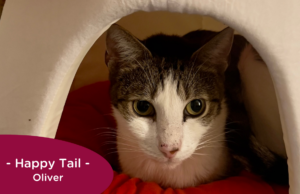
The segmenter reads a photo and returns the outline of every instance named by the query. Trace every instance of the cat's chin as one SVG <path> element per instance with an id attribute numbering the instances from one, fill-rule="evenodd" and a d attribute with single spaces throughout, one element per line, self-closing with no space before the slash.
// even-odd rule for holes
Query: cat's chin
<path id="1" fill-rule="evenodd" d="M 165 168 L 170 169 L 174 169 L 179 166 L 182 162 L 181 161 L 179 162 L 175 162 L 169 161 L 171 162 L 167 162 L 163 164 Z"/>
<path id="2" fill-rule="evenodd" d="M 180 165 L 181 163 L 182 165 L 182 161 L 178 159 L 171 159 L 165 158 L 163 159 L 155 162 L 157 163 L 157 164 L 162 166 L 163 168 L 168 169 L 174 169 Z"/>

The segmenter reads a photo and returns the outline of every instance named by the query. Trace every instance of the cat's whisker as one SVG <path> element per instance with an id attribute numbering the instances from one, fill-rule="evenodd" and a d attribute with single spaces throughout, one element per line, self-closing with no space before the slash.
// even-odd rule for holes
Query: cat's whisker
<path id="1" fill-rule="evenodd" d="M 105 157 L 110 154 L 118 153 L 122 153 L 120 152 L 125 153 L 137 153 L 137 151 L 113 151 L 115 152 L 110 152 L 104 155 L 103 157 Z M 141 151 L 141 153 L 142 153 L 142 152 Z"/>
<path id="2" fill-rule="evenodd" d="M 197 147 L 209 144 L 214 143 L 221 143 L 232 142 L 230 140 L 224 139 L 222 140 L 211 140 L 204 143 L 198 144 Z"/>
<path id="3" fill-rule="evenodd" d="M 213 146 L 205 145 L 207 146 L 200 147 L 196 149 L 195 150 L 195 151 L 207 148 L 223 148 L 226 146 Z"/>
<path id="4" fill-rule="evenodd" d="M 194 153 L 191 155 L 202 156 L 207 156 L 211 154 L 206 154 L 198 153 Z"/>
<path id="5" fill-rule="evenodd" d="M 137 153 L 136 152 L 137 156 L 131 158 L 132 160 L 141 159 L 141 154 L 143 153 Z M 141 160 L 144 161 L 144 160 L 145 159 Z"/>
<path id="6" fill-rule="evenodd" d="M 112 132 L 106 131 L 102 132 L 99 133 L 95 135 L 97 136 L 99 135 L 102 136 L 106 136 L 117 137 L 123 139 L 127 140 L 126 139 L 127 137 L 129 140 L 133 140 L 136 141 L 135 137 L 127 135 L 121 134 L 123 135 L 120 135 L 116 132 L 110 131 Z M 141 132 L 140 134 L 142 134 Z"/>
<path id="7" fill-rule="evenodd" d="M 80 134 L 85 135 L 92 132 L 96 130 L 106 129 L 117 130 L 117 129 L 109 127 L 97 127 L 95 128 L 89 129 L 80 131 Z"/>
<path id="8" fill-rule="evenodd" d="M 198 145 L 196 148 L 196 149 L 202 146 L 214 144 L 216 144 L 221 145 L 217 143 L 222 143 L 223 145 L 223 143 L 228 141 L 224 140 L 221 140 L 219 141 L 210 141 L 204 144 Z"/>
<path id="9" fill-rule="evenodd" d="M 96 127 L 98 128 L 89 129 L 85 131 L 83 131 L 83 133 L 87 133 L 95 131 L 95 130 L 108 129 L 112 131 L 117 131 L 117 129 L 109 127 Z"/>
<path id="10" fill-rule="evenodd" d="M 136 141 L 136 139 L 126 137 L 125 139 L 125 137 L 121 137 L 116 135 L 110 134 L 101 134 L 104 136 L 109 138 L 113 138 L 116 139 L 117 142 L 117 139 L 120 139 L 125 141 L 128 142 Z"/>
<path id="11" fill-rule="evenodd" d="M 214 136 L 215 135 L 215 131 L 218 129 L 215 129 L 211 130 L 206 133 L 202 136 L 202 140 L 204 138 L 208 138 L 208 136 Z M 219 134 L 222 135 L 224 134 L 224 135 L 228 133 L 231 133 L 233 131 L 224 131 Z M 230 128 L 226 128 L 224 129 L 228 129 Z"/>
<path id="12" fill-rule="evenodd" d="M 107 136 L 116 137 L 124 139 L 127 138 L 131 140 L 136 140 L 134 137 L 126 136 L 125 135 L 121 136 L 116 133 L 108 132 L 103 132 L 99 133 L 95 136 L 100 136 L 98 135 L 103 136 Z"/>
<path id="13" fill-rule="evenodd" d="M 123 145 L 125 145 L 134 146 L 132 145 L 120 142 L 114 141 L 106 141 L 102 143 L 105 145 L 110 144 L 118 144 L 116 143 L 120 144 L 119 143 Z"/>
<path id="14" fill-rule="evenodd" d="M 106 145 L 110 145 L 113 144 L 117 145 L 117 144 L 131 147 L 136 148 L 134 147 L 137 147 L 132 145 L 119 142 L 118 143 L 116 142 L 111 142 L 107 141 L 101 144 L 102 146 Z"/>
<path id="15" fill-rule="evenodd" d="M 223 144 L 227 142 L 227 140 L 220 140 L 218 141 L 209 141 L 200 145 L 199 144 L 196 148 L 196 150 L 202 147 L 204 147 L 208 145 L 214 145 L 212 144 L 221 145 L 225 145 Z"/>
<path id="16" fill-rule="evenodd" d="M 114 147 L 112 148 L 108 148 L 105 150 L 114 150 L 112 149 L 119 150 L 124 150 L 122 149 L 131 150 L 139 150 L 141 149 L 136 149 L 129 147 L 131 148 L 127 148 L 123 147 L 125 148 L 121 147 L 117 148 L 118 147 Z"/>
<path id="17" fill-rule="evenodd" d="M 221 131 L 223 132 L 218 132 L 219 134 L 217 135 L 225 135 L 229 133 L 232 133 L 232 131 Z M 211 132 L 206 133 L 211 136 L 215 135 L 215 134 L 214 135 L 215 131 L 211 131 Z M 205 135 L 202 137 L 207 137 Z M 226 128 L 224 129 L 229 129 L 227 128 Z M 215 137 L 216 137 L 217 136 L 215 136 Z"/>
<path id="18" fill-rule="evenodd" d="M 204 141 L 197 145 L 201 145 L 206 143 L 207 142 L 220 137 L 224 135 L 226 133 L 220 133 L 222 134 L 218 134 L 218 135 Z"/>
<path id="19" fill-rule="evenodd" d="M 200 145 L 208 141 L 210 141 L 214 139 L 219 138 L 223 139 L 224 138 L 225 140 L 225 136 L 226 132 L 223 132 L 217 135 L 213 135 L 215 134 L 209 136 L 203 137 L 201 138 L 205 140 L 203 141 L 202 141 L 197 145 Z"/>
<path id="20" fill-rule="evenodd" d="M 118 151 L 131 151 L 142 152 L 143 154 L 143 150 L 135 149 L 131 149 L 119 148 Z"/>
<path id="21" fill-rule="evenodd" d="M 135 149 L 123 148 L 124 147 L 117 149 L 119 148 L 110 148 L 106 149 L 107 151 L 110 150 L 117 150 L 114 152 L 119 153 L 120 153 L 124 151 L 130 151 L 135 152 L 144 153 L 144 150 L 140 149 Z"/>

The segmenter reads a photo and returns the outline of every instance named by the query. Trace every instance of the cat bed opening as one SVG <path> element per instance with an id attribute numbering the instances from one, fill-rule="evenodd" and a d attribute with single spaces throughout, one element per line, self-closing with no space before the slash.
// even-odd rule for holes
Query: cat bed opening
<path id="1" fill-rule="evenodd" d="M 293 0 L 289 1 L 283 4 L 265 0 L 262 4 L 247 2 L 230 2 L 224 1 L 220 2 L 192 1 L 127 1 L 121 4 L 117 1 L 104 1 L 76 2 L 75 5 L 72 1 L 56 2 L 43 2 L 32 0 L 24 2 L 6 2 L 0 24 L 0 64 L 3 64 L 0 74 L 1 80 L 0 85 L 3 92 L 1 104 L 1 133 L 37 135 L 41 136 L 54 137 L 66 97 L 77 68 L 90 47 L 96 40 L 109 26 L 120 18 L 138 10 L 153 11 L 164 10 L 194 14 L 210 15 L 231 26 L 245 36 L 259 52 L 268 65 L 275 87 L 278 98 L 281 117 L 290 169 L 290 184 L 292 193 L 297 193 L 299 177 L 298 157 L 299 139 L 297 130 L 300 124 L 298 119 L 300 114 L 298 109 L 300 102 L 297 87 L 299 80 L 296 72 L 300 70 L 296 65 L 298 58 L 297 51 L 300 47 L 295 43 L 300 29 L 294 24 L 299 22 L 297 15 L 299 8 L 299 3 Z M 282 28 L 278 28 L 278 23 L 284 24 Z"/>

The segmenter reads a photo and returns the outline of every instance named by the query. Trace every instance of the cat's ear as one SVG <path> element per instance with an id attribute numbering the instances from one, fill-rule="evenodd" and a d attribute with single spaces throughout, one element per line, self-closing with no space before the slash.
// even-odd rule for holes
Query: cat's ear
<path id="1" fill-rule="evenodd" d="M 206 63 L 212 67 L 210 68 L 215 68 L 221 73 L 222 73 L 226 70 L 228 65 L 227 60 L 230 53 L 233 41 L 234 35 L 234 31 L 233 29 L 228 27 L 220 32 L 209 41 L 203 46 L 195 52 L 193 54 L 191 58 L 191 60 L 202 64 Z"/>
<path id="2" fill-rule="evenodd" d="M 151 56 L 151 54 L 149 50 L 135 37 L 129 32 L 120 26 L 116 24 L 113 24 L 107 31 L 106 42 L 106 46 L 105 61 L 107 66 L 111 63 L 109 62 L 113 62 L 120 61 L 118 62 L 137 60 L 142 58 Z"/>

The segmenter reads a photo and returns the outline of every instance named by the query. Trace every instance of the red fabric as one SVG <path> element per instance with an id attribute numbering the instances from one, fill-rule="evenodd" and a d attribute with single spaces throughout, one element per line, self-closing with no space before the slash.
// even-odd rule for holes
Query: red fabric
<path id="1" fill-rule="evenodd" d="M 60 123 L 57 131 L 56 138 L 78 144 L 88 148 L 98 153 L 103 156 L 112 164 L 113 168 L 118 167 L 116 151 L 114 144 L 102 144 L 107 141 L 115 142 L 115 136 L 110 133 L 116 130 L 115 129 L 116 125 L 111 113 L 110 101 L 108 93 L 109 87 L 109 81 L 101 82 L 84 87 L 76 91 L 70 93 L 67 99 Z M 243 172 L 240 176 L 232 177 L 222 180 L 192 188 L 182 189 L 173 189 L 169 188 L 164 190 L 155 183 L 151 182 L 144 182 L 137 178 L 131 178 L 127 175 L 114 172 L 114 178 L 111 184 L 103 194 L 135 194 L 139 193 L 152 194 L 255 194 L 288 194 L 288 186 L 269 185 L 261 180 L 256 176 L 246 172 Z M 110 132 L 109 134 L 104 132 Z"/>

